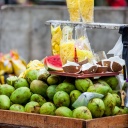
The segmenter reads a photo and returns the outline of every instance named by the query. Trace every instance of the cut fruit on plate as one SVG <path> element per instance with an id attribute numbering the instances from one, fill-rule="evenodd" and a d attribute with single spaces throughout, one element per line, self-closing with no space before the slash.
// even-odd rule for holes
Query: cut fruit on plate
<path id="1" fill-rule="evenodd" d="M 62 64 L 61 60 L 59 55 L 55 55 L 53 56 L 49 56 L 45 57 L 43 61 L 45 68 L 49 71 L 63 71 Z"/>
<path id="2" fill-rule="evenodd" d="M 65 65 L 62 66 L 64 71 L 64 72 L 69 73 L 80 73 L 81 71 L 81 66 L 77 63 L 68 61 Z"/>

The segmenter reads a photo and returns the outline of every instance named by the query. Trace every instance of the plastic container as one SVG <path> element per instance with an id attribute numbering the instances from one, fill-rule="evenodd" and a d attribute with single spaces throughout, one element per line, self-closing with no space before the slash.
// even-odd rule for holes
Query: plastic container
<path id="1" fill-rule="evenodd" d="M 62 31 L 63 35 L 63 37 L 60 44 L 60 55 L 63 65 L 66 63 L 68 62 L 66 61 L 78 62 L 85 61 L 83 60 L 88 59 L 90 62 L 93 57 L 93 54 L 90 47 L 90 42 L 89 44 L 88 38 L 86 34 L 86 30 L 81 26 L 76 26 L 75 29 L 75 39 L 72 38 L 73 34 L 73 28 L 69 26 L 65 26 Z"/>
<path id="2" fill-rule="evenodd" d="M 69 26 L 64 26 L 62 32 L 63 34 L 62 39 L 60 43 L 60 57 L 63 65 L 64 64 L 68 62 L 66 61 L 74 61 L 74 52 L 75 48 L 74 41 L 72 38 L 73 32 L 73 28 Z"/>

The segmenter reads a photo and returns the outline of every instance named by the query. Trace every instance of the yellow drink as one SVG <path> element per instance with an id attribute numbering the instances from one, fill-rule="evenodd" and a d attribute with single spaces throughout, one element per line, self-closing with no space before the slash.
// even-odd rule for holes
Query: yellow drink
<path id="1" fill-rule="evenodd" d="M 79 22 L 80 21 L 80 17 L 79 8 L 78 0 L 66 0 L 68 10 L 70 17 L 70 21 L 75 22 Z"/>
<path id="2" fill-rule="evenodd" d="M 79 2 L 79 7 L 80 13 L 82 17 L 82 20 L 87 23 L 89 23 L 93 22 L 94 18 L 94 0 L 78 0 Z"/>

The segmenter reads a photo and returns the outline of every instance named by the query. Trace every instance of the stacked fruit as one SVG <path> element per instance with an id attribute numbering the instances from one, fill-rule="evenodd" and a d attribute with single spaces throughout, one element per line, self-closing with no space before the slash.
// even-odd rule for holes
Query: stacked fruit
<path id="1" fill-rule="evenodd" d="M 49 115 L 63 116 L 68 117 L 86 119 L 98 118 L 99 117 L 115 115 L 128 113 L 128 109 L 125 107 L 121 107 L 121 99 L 120 95 L 118 95 L 117 91 L 115 91 L 118 85 L 118 79 L 115 77 L 104 77 L 96 80 L 87 78 L 81 79 L 76 78 L 52 75 L 44 73 L 42 74 L 39 73 L 39 70 L 30 70 L 26 73 L 24 78 L 13 76 L 7 78 L 7 83 L 2 85 L 0 85 L 0 109 L 10 110 L 23 112 L 34 113 Z M 87 106 L 80 106 L 76 108 L 75 109 L 72 105 L 78 98 L 83 92 L 89 92 L 102 94 L 105 97 L 101 98 L 93 98 L 88 102 Z"/>

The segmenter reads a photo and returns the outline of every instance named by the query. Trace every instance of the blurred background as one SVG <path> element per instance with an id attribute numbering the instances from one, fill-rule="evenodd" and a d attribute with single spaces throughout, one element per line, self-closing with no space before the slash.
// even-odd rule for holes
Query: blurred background
<path id="1" fill-rule="evenodd" d="M 46 21 L 51 20 L 69 20 L 69 14 L 67 9 L 66 2 L 65 0 L 0 0 L 0 7 L 1 5 L 0 14 L 0 52 L 4 53 L 8 53 L 11 50 L 17 50 L 20 55 L 21 56 L 28 62 L 31 60 L 35 59 L 39 59 L 40 60 L 46 56 L 51 54 L 51 39 L 50 26 L 46 25 Z M 127 24 L 128 22 L 128 0 L 95 0 L 95 5 L 94 20 L 95 22 L 110 23 Z M 87 34 L 92 48 L 95 52 L 100 51 L 104 51 L 107 53 L 116 43 L 120 35 L 117 30 L 94 29 L 87 29 Z"/>
<path id="2" fill-rule="evenodd" d="M 42 5 L 66 5 L 66 0 L 0 0 L 1 5 L 6 4 L 18 4 L 27 5 L 25 4 L 29 5 L 31 4 Z M 95 0 L 95 6 L 127 6 L 128 0 Z"/>

